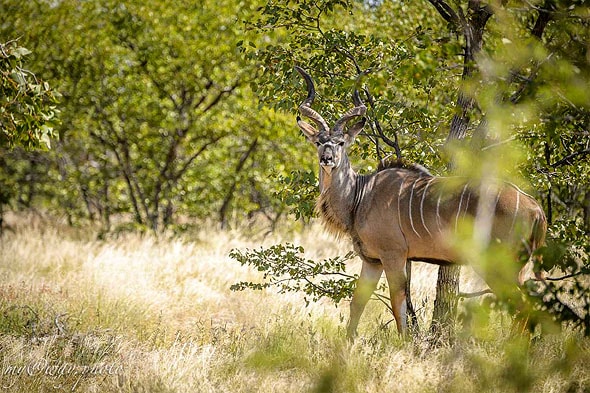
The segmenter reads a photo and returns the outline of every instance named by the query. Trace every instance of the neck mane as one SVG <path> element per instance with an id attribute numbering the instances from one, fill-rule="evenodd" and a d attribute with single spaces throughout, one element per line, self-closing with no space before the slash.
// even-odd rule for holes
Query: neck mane
<path id="1" fill-rule="evenodd" d="M 365 182 L 364 176 L 359 176 L 352 168 L 347 156 L 344 155 L 339 166 L 335 168 L 329 173 L 320 166 L 320 195 L 316 205 L 316 210 L 326 225 L 328 231 L 338 236 L 349 233 L 352 227 L 356 210 L 361 201 Z"/>

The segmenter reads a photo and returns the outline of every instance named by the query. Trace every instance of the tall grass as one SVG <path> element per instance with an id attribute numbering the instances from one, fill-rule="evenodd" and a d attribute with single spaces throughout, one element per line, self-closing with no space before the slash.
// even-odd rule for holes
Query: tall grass
<path id="1" fill-rule="evenodd" d="M 373 392 L 381 391 L 428 392 L 578 392 L 590 391 L 590 341 L 570 330 L 534 338 L 510 335 L 510 319 L 499 311 L 471 320 L 470 327 L 460 331 L 454 345 L 430 349 L 419 337 L 414 343 L 400 340 L 394 330 L 382 328 L 391 319 L 382 304 L 374 301 L 363 318 L 359 339 L 352 345 L 346 341 L 343 329 L 348 307 L 324 302 L 307 306 L 297 294 L 281 295 L 271 292 L 231 292 L 228 287 L 239 280 L 256 280 L 257 276 L 228 257 L 231 248 L 250 248 L 286 241 L 303 245 L 312 260 L 346 253 L 349 248 L 348 241 L 336 241 L 318 230 L 267 239 L 246 238 L 237 232 L 219 232 L 206 229 L 191 239 L 164 239 L 130 234 L 104 241 L 96 241 L 94 235 L 55 225 L 32 225 L 12 216 L 14 231 L 5 233 L 0 242 L 0 385 L 7 392 L 77 391 L 82 392 Z M 413 279 L 414 296 L 423 327 L 428 324 L 436 276 L 436 269 L 416 263 Z M 461 285 L 464 290 L 478 290 L 483 284 L 467 271 Z M 470 308 L 479 308 L 479 301 L 472 301 Z M 353 262 L 351 272 L 359 269 Z"/>

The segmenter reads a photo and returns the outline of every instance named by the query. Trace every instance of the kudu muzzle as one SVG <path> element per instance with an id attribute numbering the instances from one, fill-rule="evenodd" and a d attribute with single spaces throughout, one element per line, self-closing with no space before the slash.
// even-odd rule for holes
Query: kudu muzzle
<path id="1" fill-rule="evenodd" d="M 334 146 L 329 145 L 331 144 L 325 144 L 327 145 L 323 145 L 320 154 L 320 165 L 326 167 L 335 167 L 336 165 L 335 159 L 336 155 L 334 150 Z"/>

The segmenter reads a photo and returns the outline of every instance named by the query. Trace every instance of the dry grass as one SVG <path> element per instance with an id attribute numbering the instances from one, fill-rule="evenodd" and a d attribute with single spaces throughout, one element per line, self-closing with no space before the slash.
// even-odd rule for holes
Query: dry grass
<path id="1" fill-rule="evenodd" d="M 500 313 L 493 314 L 482 328 L 461 332 L 455 345 L 430 350 L 419 340 L 413 344 L 401 341 L 394 332 L 379 327 L 390 319 L 383 306 L 374 301 L 362 319 L 360 339 L 350 346 L 344 338 L 343 325 L 348 312 L 345 304 L 337 308 L 328 301 L 306 306 L 299 295 L 280 295 L 270 292 L 230 292 L 229 286 L 238 281 L 257 278 L 257 273 L 241 267 L 227 256 L 231 248 L 251 248 L 287 241 L 303 245 L 311 259 L 344 254 L 349 248 L 348 241 L 337 241 L 315 229 L 298 234 L 262 240 L 248 239 L 236 232 L 217 232 L 205 229 L 191 240 L 157 239 L 148 236 L 128 235 L 106 241 L 94 241 L 92 235 L 62 227 L 26 223 L 15 217 L 14 232 L 6 233 L 0 242 L 0 383 L 4 391 L 155 392 L 375 392 L 379 391 L 430 392 L 538 391 L 547 392 L 590 391 L 590 341 L 570 331 L 531 340 L 509 336 L 510 319 Z M 413 291 L 423 326 L 431 312 L 436 269 L 424 265 L 415 267 Z M 465 290 L 477 290 L 483 285 L 467 271 L 461 286 Z"/>

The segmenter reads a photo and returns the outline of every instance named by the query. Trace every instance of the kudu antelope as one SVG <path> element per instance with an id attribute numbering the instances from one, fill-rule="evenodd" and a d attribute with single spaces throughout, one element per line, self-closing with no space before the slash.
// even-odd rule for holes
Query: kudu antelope
<path id="1" fill-rule="evenodd" d="M 398 331 L 403 334 L 406 327 L 406 312 L 405 291 L 406 281 L 405 264 L 409 260 L 442 264 L 467 262 L 451 247 L 449 239 L 466 217 L 473 219 L 472 224 L 481 226 L 480 217 L 488 217 L 487 238 L 510 244 L 514 250 L 523 248 L 527 258 L 545 241 L 546 220 L 542 209 L 534 199 L 509 183 L 498 182 L 481 188 L 465 179 L 433 176 L 421 166 L 397 163 L 382 165 L 374 174 L 358 175 L 352 168 L 345 150 L 364 127 L 366 109 L 356 90 L 353 95 L 354 108 L 348 111 L 330 128 L 321 115 L 311 108 L 315 95 L 314 85 L 311 77 L 303 69 L 295 67 L 305 80 L 308 95 L 299 107 L 300 114 L 310 119 L 315 127 L 298 117 L 298 125 L 307 138 L 316 145 L 319 159 L 319 186 L 321 191 L 316 208 L 329 231 L 350 236 L 355 250 L 362 261 L 362 268 L 350 306 L 350 317 L 347 329 L 348 336 L 353 338 L 362 313 L 383 272 L 388 283 L 392 308 Z M 484 268 L 483 277 L 493 290 L 506 283 L 505 264 Z M 513 288 L 517 290 L 517 275 L 522 285 L 523 264 L 516 264 L 518 253 L 514 252 Z M 347 128 L 349 120 L 362 118 Z"/>

